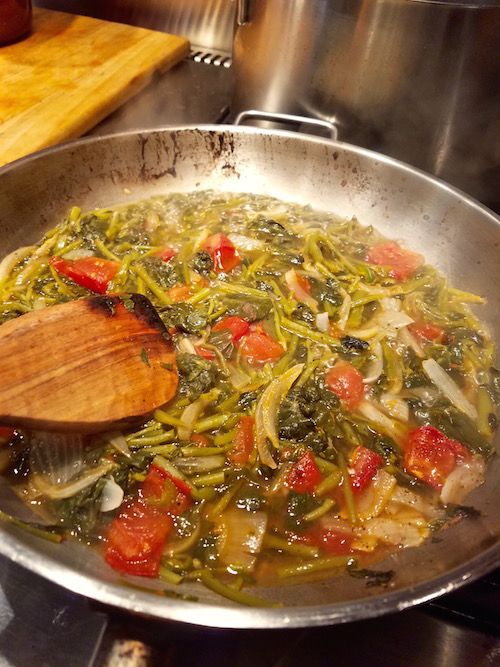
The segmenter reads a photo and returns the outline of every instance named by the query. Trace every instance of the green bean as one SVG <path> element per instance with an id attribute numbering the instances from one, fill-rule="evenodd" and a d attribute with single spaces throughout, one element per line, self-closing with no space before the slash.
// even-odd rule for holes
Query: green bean
<path id="1" fill-rule="evenodd" d="M 208 569 L 197 572 L 197 578 L 208 588 L 218 594 L 231 600 L 250 607 L 277 607 L 281 606 L 280 604 L 263 599 L 252 595 L 244 591 L 235 589 L 224 584 L 213 576 Z"/>
<path id="2" fill-rule="evenodd" d="M 278 568 L 277 573 L 280 578 L 287 578 L 328 570 L 341 568 L 345 567 L 353 561 L 352 556 L 331 556 L 333 557 L 320 558 L 294 566 L 289 566 Z"/>
<path id="3" fill-rule="evenodd" d="M 299 557 L 312 558 L 316 557 L 319 553 L 319 548 L 296 542 L 290 542 L 284 538 L 273 535 L 265 535 L 263 542 L 263 548 L 283 551 Z"/>
<path id="4" fill-rule="evenodd" d="M 63 539 L 61 534 L 52 530 L 51 528 L 47 528 L 21 520 L 6 513 L 0 510 L 0 521 L 14 525 L 24 531 L 51 542 L 60 543 Z"/>
<path id="5" fill-rule="evenodd" d="M 174 585 L 177 585 L 182 582 L 183 578 L 182 576 L 174 572 L 165 566 L 161 565 L 159 571 L 159 575 L 158 573 L 159 578 L 167 583 Z"/>
<path id="6" fill-rule="evenodd" d="M 193 431 L 196 433 L 201 433 L 219 428 L 226 423 L 230 416 L 231 415 L 225 414 L 219 415 L 213 415 L 198 421 L 194 424 Z"/>
<path id="7" fill-rule="evenodd" d="M 180 419 L 175 417 L 160 409 L 154 410 L 153 416 L 155 420 L 164 424 L 177 427 L 183 427 L 185 426 L 184 422 Z"/>
<path id="8" fill-rule="evenodd" d="M 187 446 L 181 448 L 181 452 L 184 457 L 201 457 L 214 455 L 224 453 L 225 449 L 221 447 L 205 447 Z"/>
<path id="9" fill-rule="evenodd" d="M 336 470 L 338 471 L 333 472 L 326 477 L 320 482 L 316 488 L 316 493 L 319 497 L 330 491 L 338 487 L 342 480 L 342 474 L 340 470 Z"/>
<path id="10" fill-rule="evenodd" d="M 215 436 L 213 440 L 215 445 L 219 446 L 232 444 L 234 440 L 236 433 L 235 429 L 225 433 L 220 433 Z"/>
<path id="11" fill-rule="evenodd" d="M 101 253 L 103 255 L 110 260 L 117 262 L 121 261 L 119 257 L 118 257 L 106 247 L 106 246 L 100 239 L 96 239 L 95 243 L 96 247 Z"/>
<path id="12" fill-rule="evenodd" d="M 141 279 L 148 288 L 158 299 L 162 305 L 170 305 L 172 301 L 165 291 L 149 274 L 144 267 L 137 264 L 132 265 L 132 269 Z"/>
<path id="13" fill-rule="evenodd" d="M 176 438 L 176 433 L 172 430 L 171 431 L 163 432 L 156 436 L 146 436 L 137 438 L 133 438 L 128 440 L 128 444 L 132 446 L 139 447 L 143 447 L 149 445 L 157 445 L 165 443 L 170 442 Z"/>
<path id="14" fill-rule="evenodd" d="M 352 524 L 356 524 L 358 520 L 357 512 L 351 486 L 349 472 L 348 472 L 346 463 L 343 455 L 339 453 L 338 458 L 340 470 L 342 473 L 343 478 L 342 483 L 342 488 L 349 516 L 349 519 Z"/>
<path id="15" fill-rule="evenodd" d="M 196 476 L 191 478 L 192 483 L 197 487 L 212 486 L 217 486 L 224 483 L 225 479 L 225 470 L 218 470 L 220 471 L 215 471 L 202 475 Z"/>
<path id="16" fill-rule="evenodd" d="M 323 516 L 331 510 L 335 505 L 335 501 L 331 498 L 327 498 L 321 505 L 308 513 L 304 515 L 303 519 L 306 521 L 311 522 Z"/>

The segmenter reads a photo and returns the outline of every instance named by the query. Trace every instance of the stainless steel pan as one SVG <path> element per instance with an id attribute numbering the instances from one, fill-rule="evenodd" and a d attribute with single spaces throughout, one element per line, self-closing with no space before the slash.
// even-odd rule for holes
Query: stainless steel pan
<path id="1" fill-rule="evenodd" d="M 421 252 L 458 286 L 487 296 L 488 304 L 481 312 L 494 333 L 500 326 L 500 221 L 494 214 L 456 190 L 402 163 L 351 145 L 296 134 L 220 126 L 207 126 L 198 128 L 170 128 L 80 141 L 31 156 L 0 170 L 0 249 L 2 254 L 36 240 L 75 204 L 84 209 L 133 201 L 156 194 L 209 188 L 269 194 L 357 218 L 363 223 L 376 225 L 382 232 Z M 157 596 L 122 585 L 118 575 L 108 568 L 98 554 L 72 541 L 56 546 L 2 525 L 0 551 L 22 565 L 74 591 L 130 611 L 161 618 L 217 627 L 273 628 L 338 623 L 403 609 L 446 592 L 487 572 L 500 563 L 500 465 L 497 457 L 489 470 L 488 482 L 467 500 L 483 513 L 478 520 L 468 520 L 439 535 L 439 541 L 396 553 L 379 566 L 398 572 L 391 588 L 369 589 L 359 580 L 341 576 L 326 582 L 259 591 L 267 597 L 284 601 L 283 609 L 250 609 L 235 606 L 197 585 L 182 590 L 199 596 L 199 603 Z M 27 514 L 5 486 L 0 487 L 0 506 L 14 513 Z M 141 587 L 149 584 L 144 580 L 137 580 Z"/>

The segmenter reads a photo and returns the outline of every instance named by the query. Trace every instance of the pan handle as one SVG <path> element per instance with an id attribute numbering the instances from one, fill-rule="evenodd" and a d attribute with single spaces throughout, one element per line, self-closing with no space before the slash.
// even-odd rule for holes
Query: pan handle
<path id="1" fill-rule="evenodd" d="M 264 120 L 276 122 L 288 123 L 294 125 L 307 125 L 328 131 L 331 139 L 338 140 L 338 129 L 334 123 L 325 120 L 288 114 L 253 110 L 246 110 L 238 114 L 234 121 L 234 125 L 241 125 L 245 120 L 252 119 Z"/>
<path id="2" fill-rule="evenodd" d="M 236 13 L 236 22 L 237 26 L 242 26 L 250 21 L 250 0 L 237 0 Z"/>

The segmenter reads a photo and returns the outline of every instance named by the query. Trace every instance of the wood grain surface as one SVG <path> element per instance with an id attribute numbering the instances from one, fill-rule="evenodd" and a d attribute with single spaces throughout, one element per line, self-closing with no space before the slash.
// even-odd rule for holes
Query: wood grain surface
<path id="1" fill-rule="evenodd" d="M 176 392 L 178 380 L 172 343 L 159 316 L 146 297 L 132 294 L 124 301 L 118 296 L 105 295 L 85 298 L 27 313 L 5 323 L 0 328 L 0 423 L 54 431 L 95 432 L 107 430 L 148 414 L 170 400 Z"/>
<path id="2" fill-rule="evenodd" d="M 142 88 L 156 69 L 166 69 L 179 61 L 189 52 L 189 42 L 182 37 L 92 18 L 35 8 L 32 35 L 16 43 L 0 48 L 0 166 L 35 151 L 82 135 Z"/>

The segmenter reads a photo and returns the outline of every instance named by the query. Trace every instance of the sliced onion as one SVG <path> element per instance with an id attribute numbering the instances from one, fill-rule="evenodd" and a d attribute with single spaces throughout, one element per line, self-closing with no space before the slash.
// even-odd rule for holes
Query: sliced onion
<path id="1" fill-rule="evenodd" d="M 395 518 L 376 517 L 366 521 L 359 527 L 355 529 L 356 534 L 363 538 L 366 535 L 376 538 L 378 541 L 395 546 L 404 547 L 410 547 L 417 546 L 423 542 L 428 536 L 430 532 L 427 523 L 423 519 L 413 518 L 411 519 L 407 518 L 403 521 L 399 521 Z"/>
<path id="2" fill-rule="evenodd" d="M 401 310 L 401 301 L 393 297 L 383 297 L 379 302 L 381 306 L 384 311 L 396 311 L 396 312 Z"/>
<path id="3" fill-rule="evenodd" d="M 102 492 L 100 504 L 100 508 L 101 512 L 106 512 L 111 511 L 119 507 L 123 500 L 124 494 L 123 490 L 112 477 L 105 481 Z"/>
<path id="4" fill-rule="evenodd" d="M 249 237 L 239 234 L 229 234 L 228 237 L 233 244 L 238 250 L 249 251 L 261 251 L 265 250 L 265 244 L 263 241 Z"/>
<path id="5" fill-rule="evenodd" d="M 357 411 L 366 419 L 374 424 L 378 430 L 399 442 L 404 437 L 406 430 L 403 425 L 389 418 L 372 403 L 364 399 L 358 406 Z"/>
<path id="6" fill-rule="evenodd" d="M 421 347 L 414 336 L 410 332 L 407 327 L 401 327 L 398 332 L 398 336 L 401 342 L 405 345 L 413 350 L 418 358 L 425 359 L 425 354 Z"/>
<path id="7" fill-rule="evenodd" d="M 95 255 L 91 250 L 83 248 L 76 248 L 63 254 L 64 259 L 75 260 L 90 257 Z"/>
<path id="8" fill-rule="evenodd" d="M 440 512 L 434 503 L 427 498 L 421 496 L 408 489 L 398 486 L 397 485 L 391 497 L 391 500 L 386 509 L 387 513 L 396 513 L 402 508 L 399 506 L 403 506 L 417 512 L 430 519 L 438 518 Z"/>
<path id="9" fill-rule="evenodd" d="M 458 465 L 450 474 L 447 478 L 441 490 L 440 499 L 443 504 L 453 503 L 460 504 L 469 493 L 484 482 L 485 463 L 481 456 L 475 456 L 469 461 Z"/>
<path id="10" fill-rule="evenodd" d="M 196 350 L 193 343 L 189 338 L 184 336 L 178 340 L 177 345 L 179 351 L 184 353 L 196 355 Z"/>
<path id="11" fill-rule="evenodd" d="M 303 370 L 304 364 L 298 364 L 287 370 L 281 377 L 273 380 L 265 389 L 256 407 L 255 420 L 255 436 L 256 444 L 260 459 L 264 464 L 275 470 L 277 466 L 269 450 L 267 439 L 271 441 L 272 445 L 277 448 L 279 445 L 279 441 L 277 427 L 277 417 L 281 401 L 286 395 L 295 381 Z"/>
<path id="12" fill-rule="evenodd" d="M 180 419 L 184 426 L 178 426 L 177 429 L 178 437 L 182 440 L 189 440 L 190 437 L 193 431 L 194 425 L 200 415 L 207 406 L 214 400 L 215 396 L 214 392 L 209 392 L 209 393 L 201 396 L 196 400 L 185 408 L 181 415 Z"/>
<path id="13" fill-rule="evenodd" d="M 244 510 L 233 509 L 224 512 L 221 520 L 218 524 L 219 540 L 219 557 L 224 564 L 249 571 L 254 568 L 258 555 L 262 547 L 263 541 L 267 527 L 267 512 L 248 512 Z"/>
<path id="14" fill-rule="evenodd" d="M 379 313 L 378 320 L 379 326 L 386 330 L 388 334 L 395 335 L 398 329 L 405 327 L 409 324 L 413 323 L 414 321 L 408 314 L 402 311 L 387 310 Z"/>
<path id="15" fill-rule="evenodd" d="M 243 371 L 239 367 L 232 365 L 228 364 L 229 371 L 230 375 L 230 380 L 232 384 L 237 390 L 241 391 L 245 387 L 251 382 L 251 378 Z"/>
<path id="16" fill-rule="evenodd" d="M 116 467 L 116 464 L 110 461 L 105 461 L 95 467 L 87 470 L 77 479 L 63 484 L 53 484 L 49 482 L 41 475 L 36 474 L 31 476 L 31 480 L 38 491 L 43 495 L 53 500 L 58 500 L 72 497 L 84 489 L 92 485 L 102 477 Z"/>
<path id="17" fill-rule="evenodd" d="M 176 458 L 175 461 L 177 467 L 183 472 L 188 475 L 198 473 L 203 473 L 211 471 L 221 467 L 224 465 L 225 459 L 223 455 L 211 455 L 209 456 L 195 456 L 183 458 Z"/>
<path id="18" fill-rule="evenodd" d="M 383 371 L 384 366 L 383 361 L 383 350 L 379 341 L 373 346 L 372 351 L 375 357 L 371 362 L 368 368 L 367 374 L 363 380 L 364 384 L 369 384 L 375 382 L 379 378 Z"/>
<path id="19" fill-rule="evenodd" d="M 291 269 L 284 274 L 286 283 L 296 300 L 305 304 L 310 307 L 313 312 L 317 312 L 318 305 L 317 301 L 306 292 L 301 286 L 298 280 L 296 270 Z"/>
<path id="20" fill-rule="evenodd" d="M 329 317 L 327 312 L 321 312 L 323 313 L 318 313 L 316 316 L 316 326 L 319 331 L 327 333 L 329 329 Z"/>
<path id="21" fill-rule="evenodd" d="M 422 362 L 423 369 L 429 378 L 436 386 L 448 399 L 456 408 L 468 416 L 472 421 L 476 422 L 477 418 L 477 413 L 476 409 L 465 397 L 457 385 L 452 379 L 441 367 L 434 359 L 427 359 Z"/>
<path id="22" fill-rule="evenodd" d="M 121 432 L 111 432 L 104 435 L 103 434 L 103 438 L 113 446 L 118 452 L 122 454 L 128 458 L 132 455 L 128 445 L 127 441 L 124 436 Z"/>
<path id="23" fill-rule="evenodd" d="M 337 320 L 336 324 L 341 330 L 345 330 L 350 313 L 351 308 L 352 300 L 349 294 L 342 288 L 340 288 L 339 291 L 343 298 L 343 301 L 338 311 L 337 316 Z"/>
<path id="24" fill-rule="evenodd" d="M 5 256 L 0 263 L 0 285 L 6 279 L 12 270 L 17 264 L 28 256 L 35 248 L 35 246 L 25 246 L 17 249 Z"/>
<path id="25" fill-rule="evenodd" d="M 409 416 L 409 407 L 407 401 L 406 401 L 398 396 L 387 392 L 381 395 L 379 400 L 382 408 L 389 416 L 402 422 L 408 422 Z"/>
<path id="26" fill-rule="evenodd" d="M 428 386 L 418 387 L 412 388 L 405 393 L 416 397 L 426 406 L 432 406 L 439 397 L 439 391 L 433 386 Z"/>
<path id="27" fill-rule="evenodd" d="M 31 433 L 30 464 L 30 469 L 35 473 L 47 479 L 53 484 L 65 483 L 72 479 L 84 469 L 84 458 L 83 437 L 78 434 L 43 432 L 45 431 L 35 431 Z"/>
<path id="28" fill-rule="evenodd" d="M 365 491 L 359 496 L 356 507 L 358 516 L 362 520 L 366 520 L 377 516 L 382 512 L 390 498 L 396 485 L 396 479 L 391 475 L 383 470 L 379 470 Z"/>

